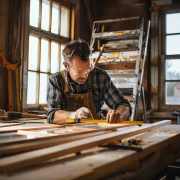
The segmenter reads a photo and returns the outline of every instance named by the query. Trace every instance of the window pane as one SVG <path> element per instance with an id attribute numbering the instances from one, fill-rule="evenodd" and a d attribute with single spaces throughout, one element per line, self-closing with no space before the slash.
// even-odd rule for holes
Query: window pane
<path id="1" fill-rule="evenodd" d="M 39 12 L 39 0 L 31 0 L 30 3 L 30 25 L 33 26 L 38 27 Z"/>
<path id="2" fill-rule="evenodd" d="M 166 60 L 166 80 L 180 80 L 180 59 L 175 59 L 177 60 Z"/>
<path id="3" fill-rule="evenodd" d="M 169 105 L 180 105 L 180 82 L 166 82 L 166 98 L 165 96 L 166 100 L 166 104 Z"/>
<path id="4" fill-rule="evenodd" d="M 166 32 L 167 34 L 172 33 L 180 33 L 180 13 L 176 13 L 172 14 L 167 14 L 166 17 Z"/>
<path id="5" fill-rule="evenodd" d="M 51 45 L 51 73 L 54 73 L 59 71 L 59 67 L 58 69 L 59 63 L 59 55 L 58 51 L 59 53 L 58 44 L 54 42 L 52 42 Z"/>
<path id="6" fill-rule="evenodd" d="M 40 73 L 40 86 L 39 99 L 39 103 L 42 104 L 46 104 L 47 103 L 46 99 L 47 93 L 47 83 L 48 75 L 43 73 Z"/>
<path id="7" fill-rule="evenodd" d="M 64 7 L 62 7 L 61 10 L 61 30 L 60 35 L 62 36 L 69 37 L 69 22 L 70 24 L 69 20 L 70 16 L 70 12 L 69 9 L 68 9 Z"/>
<path id="8" fill-rule="evenodd" d="M 180 44 L 179 46 L 180 39 L 180 35 L 173 35 L 169 36 L 166 36 L 166 53 L 167 55 L 171 55 L 180 54 Z"/>
<path id="9" fill-rule="evenodd" d="M 42 39 L 41 42 L 41 60 L 40 71 L 44 72 L 48 72 L 48 59 L 49 55 L 48 57 L 49 51 L 49 41 Z"/>
<path id="10" fill-rule="evenodd" d="M 28 72 L 28 80 L 27 95 L 27 104 L 34 104 L 38 103 L 36 101 L 37 97 L 36 99 L 37 93 L 36 95 L 37 81 L 37 73 L 32 72 Z"/>
<path id="11" fill-rule="evenodd" d="M 59 6 L 53 3 L 52 8 L 52 23 L 51 32 L 57 34 L 58 34 L 59 20 Z"/>
<path id="12" fill-rule="evenodd" d="M 39 39 L 36 37 L 30 36 L 29 39 L 29 56 L 28 69 L 31 70 L 37 70 L 38 68 L 38 45 Z"/>
<path id="13" fill-rule="evenodd" d="M 50 18 L 49 14 L 50 16 L 50 2 L 47 0 L 43 0 L 42 5 L 42 17 L 41 24 L 41 28 L 47 31 L 49 31 L 49 26 Z"/>
<path id="14" fill-rule="evenodd" d="M 64 70 L 65 68 L 63 64 L 64 60 L 62 53 L 63 50 L 65 46 L 63 45 L 61 45 L 61 55 L 60 66 L 60 70 Z"/>

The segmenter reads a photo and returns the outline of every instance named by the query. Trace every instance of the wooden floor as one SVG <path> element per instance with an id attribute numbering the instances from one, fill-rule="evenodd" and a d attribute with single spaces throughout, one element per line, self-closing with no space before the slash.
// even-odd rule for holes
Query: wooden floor
<path id="1" fill-rule="evenodd" d="M 63 126 L 65 125 L 50 125 L 46 123 L 46 120 L 38 120 L 35 124 L 33 120 L 24 120 L 26 121 L 15 122 L 20 124 L 4 123 L 0 123 L 0 179 L 7 180 L 24 180 L 41 179 L 45 180 L 56 179 L 129 179 L 151 179 L 154 177 L 166 167 L 175 161 L 180 158 L 180 125 L 175 125 L 169 124 L 169 121 L 162 121 L 158 123 L 150 124 L 139 126 L 99 124 L 79 124 Z M 120 143 L 126 143 L 131 139 L 140 139 L 142 142 L 138 145 L 132 145 L 130 149 L 119 149 L 110 148 L 110 145 L 116 145 Z"/>

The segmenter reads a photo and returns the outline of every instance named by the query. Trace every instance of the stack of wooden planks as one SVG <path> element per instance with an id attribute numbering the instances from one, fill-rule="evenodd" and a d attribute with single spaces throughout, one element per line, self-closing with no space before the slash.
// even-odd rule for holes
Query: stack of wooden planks
<path id="1" fill-rule="evenodd" d="M 156 175 L 157 173 L 180 157 L 180 125 L 171 125 L 169 119 L 152 124 L 145 124 L 141 126 L 134 126 L 118 124 L 89 124 L 83 123 L 67 125 L 29 124 L 11 124 L 0 123 L 0 179 L 10 180 L 15 179 L 21 180 L 26 179 L 45 179 L 99 179 L 103 178 L 126 179 L 142 178 L 149 179 Z M 110 146 L 102 146 L 105 144 L 121 144 L 135 138 L 141 139 L 141 143 L 137 145 L 129 145 L 126 150 L 120 147 L 114 148 Z M 141 149 L 140 152 L 135 149 Z"/>

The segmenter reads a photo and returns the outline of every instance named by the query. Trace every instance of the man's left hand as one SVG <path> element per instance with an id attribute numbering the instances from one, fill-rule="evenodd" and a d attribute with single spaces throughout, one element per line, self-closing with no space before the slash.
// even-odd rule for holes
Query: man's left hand
<path id="1" fill-rule="evenodd" d="M 129 118 L 130 112 L 129 107 L 124 105 L 122 105 L 118 107 L 117 110 L 109 110 L 106 117 L 107 122 L 111 124 L 115 124 L 121 122 L 119 121 L 127 120 L 128 116 Z"/>

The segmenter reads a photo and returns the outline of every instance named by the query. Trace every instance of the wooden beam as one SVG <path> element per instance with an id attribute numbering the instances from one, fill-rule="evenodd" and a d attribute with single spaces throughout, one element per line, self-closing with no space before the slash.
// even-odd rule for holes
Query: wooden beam
<path id="1" fill-rule="evenodd" d="M 41 163 L 41 162 L 45 161 L 61 156 L 67 155 L 71 153 L 76 153 L 81 151 L 85 149 L 91 148 L 97 146 L 102 145 L 105 143 L 109 143 L 113 141 L 119 140 L 139 134 L 150 131 L 154 129 L 171 123 L 171 121 L 167 120 L 165 120 L 160 122 L 152 124 L 148 124 L 144 127 L 134 128 L 129 130 L 114 132 L 104 135 L 100 135 L 95 137 L 91 137 L 84 140 L 80 140 L 73 142 L 63 144 L 34 151 L 24 153 L 17 155 L 12 156 L 3 158 L 1 158 L 0 165 L 0 172 L 3 173 L 13 171 Z"/>
<path id="2" fill-rule="evenodd" d="M 172 9 L 176 9 L 180 8 L 180 4 L 175 4 L 177 5 L 168 5 L 158 6 L 156 5 L 150 8 L 151 12 L 160 11 L 164 11 Z"/>
<path id="3" fill-rule="evenodd" d="M 93 23 L 93 18 L 92 14 L 91 5 L 89 0 L 84 0 L 85 5 L 87 9 L 88 15 L 89 24 L 92 31 Z"/>
<path id="4" fill-rule="evenodd" d="M 127 0 L 129 1 L 125 0 L 115 0 L 111 1 L 107 0 L 98 0 L 98 4 L 99 2 L 101 5 L 102 1 L 103 1 L 106 6 L 115 6 L 120 5 L 118 6 L 125 5 L 131 5 L 134 4 L 132 5 L 139 4 L 145 4 L 145 1 L 147 0 Z"/>

